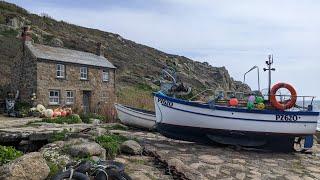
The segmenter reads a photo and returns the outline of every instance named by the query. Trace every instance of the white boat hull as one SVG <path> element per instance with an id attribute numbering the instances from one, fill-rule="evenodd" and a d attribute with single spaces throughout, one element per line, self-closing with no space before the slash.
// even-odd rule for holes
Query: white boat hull
<path id="1" fill-rule="evenodd" d="M 186 101 L 174 99 L 166 96 L 160 93 L 156 93 L 154 98 L 156 110 L 156 120 L 158 125 L 163 127 L 166 125 L 173 127 L 197 128 L 200 131 L 209 131 L 214 132 L 214 130 L 219 131 L 231 131 L 256 134 L 271 135 L 275 135 L 302 136 L 314 134 L 316 132 L 317 124 L 317 120 L 319 117 L 319 112 L 291 112 L 271 111 L 265 110 L 261 111 L 255 110 L 250 111 L 245 109 L 217 106 L 213 109 L 208 106 L 210 105 L 203 105 Z"/>
<path id="2" fill-rule="evenodd" d="M 126 125 L 131 126 L 143 128 L 151 130 L 152 129 L 154 129 L 156 121 L 156 117 L 155 114 L 149 113 L 145 111 L 140 111 L 134 108 L 132 108 L 119 104 L 115 104 L 118 116 L 121 122 Z"/>

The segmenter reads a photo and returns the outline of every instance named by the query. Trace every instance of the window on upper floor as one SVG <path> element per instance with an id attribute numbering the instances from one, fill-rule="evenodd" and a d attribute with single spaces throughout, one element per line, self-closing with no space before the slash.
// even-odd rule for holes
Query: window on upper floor
<path id="1" fill-rule="evenodd" d="M 108 80 L 109 82 L 109 71 L 107 70 L 103 70 L 103 76 L 102 74 L 103 81 L 107 82 Z"/>
<path id="2" fill-rule="evenodd" d="M 68 91 L 70 90 L 66 91 L 66 104 L 69 105 L 74 104 L 74 91 Z"/>
<path id="3" fill-rule="evenodd" d="M 59 105 L 60 103 L 60 91 L 58 90 L 50 90 L 49 93 L 49 104 L 52 105 Z"/>
<path id="4" fill-rule="evenodd" d="M 88 71 L 87 67 L 81 67 L 80 70 L 80 79 L 83 80 L 87 80 L 88 78 Z"/>
<path id="5" fill-rule="evenodd" d="M 56 64 L 56 77 L 59 78 L 65 78 L 65 65 L 61 64 Z"/>

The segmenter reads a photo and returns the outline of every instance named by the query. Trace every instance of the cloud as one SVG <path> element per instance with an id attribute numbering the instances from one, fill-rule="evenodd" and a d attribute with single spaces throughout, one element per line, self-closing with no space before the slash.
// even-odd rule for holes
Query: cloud
<path id="1" fill-rule="evenodd" d="M 32 12 L 37 13 L 45 12 L 57 19 L 84 26 L 117 33 L 128 39 L 160 49 L 167 52 L 186 56 L 199 61 L 207 61 L 214 66 L 226 66 L 232 76 L 238 80 L 242 80 L 243 73 L 247 71 L 252 65 L 259 65 L 261 70 L 269 53 L 274 54 L 276 71 L 274 75 L 274 81 L 282 81 L 289 82 L 296 86 L 300 94 L 314 94 L 320 96 L 320 84 L 313 80 L 318 77 L 320 68 L 318 48 L 320 47 L 320 38 L 318 34 L 320 27 L 319 15 L 320 1 L 312 0 L 301 1 L 297 0 L 263 0 L 259 1 L 251 0 L 236 1 L 232 0 L 151 0 L 147 1 L 139 0 L 127 0 L 121 1 L 109 0 L 105 1 L 99 0 L 93 2 L 84 0 L 76 1 L 35 1 L 27 0 L 23 1 L 16 0 L 12 1 L 25 7 Z M 256 87 L 255 73 L 248 75 L 248 82 L 252 87 Z M 266 88 L 266 73 L 261 73 L 264 86 Z"/>

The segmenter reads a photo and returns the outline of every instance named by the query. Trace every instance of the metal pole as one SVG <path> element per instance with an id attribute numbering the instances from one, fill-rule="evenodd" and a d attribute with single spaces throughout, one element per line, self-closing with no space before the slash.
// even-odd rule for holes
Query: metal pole
<path id="1" fill-rule="evenodd" d="M 271 77 L 272 79 L 271 75 L 271 71 L 275 71 L 275 68 L 271 68 L 271 66 L 273 63 L 273 55 L 269 55 L 268 61 L 266 61 L 266 63 L 268 66 L 268 68 L 264 68 L 263 70 L 265 71 L 269 71 L 269 75 L 268 88 L 268 101 L 270 101 L 271 87 Z"/>
<path id="2" fill-rule="evenodd" d="M 261 92 L 260 85 L 260 74 L 259 67 L 257 67 L 258 77 L 258 88 L 259 92 Z"/>
<path id="3" fill-rule="evenodd" d="M 244 74 L 244 78 L 243 83 L 245 83 L 246 79 L 246 75 L 250 72 L 255 69 L 257 69 L 258 77 L 258 89 L 260 92 L 260 74 L 259 67 L 257 66 L 253 66 L 251 69 Z"/>

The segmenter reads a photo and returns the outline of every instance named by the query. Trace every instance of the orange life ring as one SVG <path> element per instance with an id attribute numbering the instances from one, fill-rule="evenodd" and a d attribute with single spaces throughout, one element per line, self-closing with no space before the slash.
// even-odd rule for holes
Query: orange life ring
<path id="1" fill-rule="evenodd" d="M 297 95 L 296 91 L 293 86 L 289 85 L 291 84 L 283 83 L 278 83 L 273 86 L 270 93 L 270 99 L 272 106 L 276 108 L 276 109 L 283 110 L 289 109 L 295 106 L 297 99 Z M 278 102 L 276 98 L 276 93 L 280 88 L 285 88 L 289 90 L 291 94 L 291 99 L 287 101 L 284 103 Z"/>

